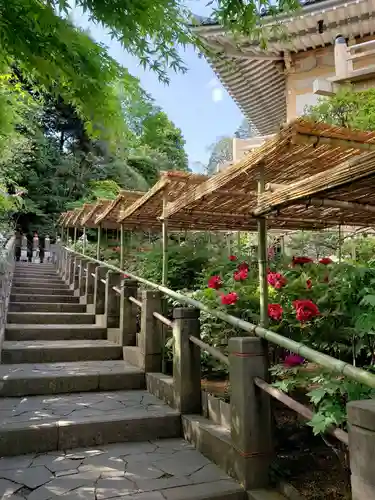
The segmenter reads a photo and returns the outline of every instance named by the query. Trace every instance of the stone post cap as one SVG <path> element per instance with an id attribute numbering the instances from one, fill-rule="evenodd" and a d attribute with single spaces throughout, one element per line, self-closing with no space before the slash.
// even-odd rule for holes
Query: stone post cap
<path id="1" fill-rule="evenodd" d="M 200 310 L 195 308 L 190 308 L 184 307 L 186 308 L 180 307 L 182 308 L 174 308 L 173 311 L 173 318 L 176 319 L 195 319 L 199 318 L 200 314 Z"/>
<path id="2" fill-rule="evenodd" d="M 371 399 L 367 400 L 352 401 L 347 404 L 347 414 L 349 423 L 356 426 L 364 428 L 371 431 L 375 431 L 375 399 Z"/>
<path id="3" fill-rule="evenodd" d="M 234 337 L 229 339 L 228 343 L 229 353 L 236 356 L 236 353 L 243 354 L 259 355 L 263 355 L 264 353 L 261 339 L 257 337 Z"/>

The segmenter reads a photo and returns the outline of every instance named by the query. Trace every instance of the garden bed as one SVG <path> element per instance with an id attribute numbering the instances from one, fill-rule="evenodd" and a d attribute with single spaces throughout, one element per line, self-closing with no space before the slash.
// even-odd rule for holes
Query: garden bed
<path id="1" fill-rule="evenodd" d="M 275 466 L 278 473 L 291 484 L 308 500 L 347 500 L 351 498 L 349 491 L 349 477 L 332 448 L 325 444 L 321 436 L 314 436 L 311 429 L 299 417 L 296 413 L 282 405 L 274 400 L 274 414 L 276 422 L 277 456 L 275 462 Z"/>

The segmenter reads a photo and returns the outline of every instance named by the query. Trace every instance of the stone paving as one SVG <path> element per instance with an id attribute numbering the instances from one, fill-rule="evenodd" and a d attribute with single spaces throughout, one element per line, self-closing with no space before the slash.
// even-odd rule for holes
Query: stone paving
<path id="1" fill-rule="evenodd" d="M 72 394 L 63 394 L 47 396 L 39 396 L 16 398 L 6 398 L 0 399 L 0 429 L 8 424 L 17 422 L 32 425 L 40 425 L 53 422 L 76 422 L 82 419 L 86 420 L 96 416 L 103 417 L 108 416 L 112 418 L 117 415 L 123 417 L 126 410 L 126 415 L 135 418 L 149 414 L 158 414 L 162 415 L 177 414 L 177 412 L 146 391 L 135 391 L 128 391 L 93 392 Z"/>
<path id="2" fill-rule="evenodd" d="M 214 498 L 242 499 L 243 491 L 239 485 L 182 439 L 167 439 L 165 440 L 110 445 L 101 447 L 60 452 L 55 452 L 0 459 L 0 498 L 10 500 L 51 500 L 55 499 L 76 500 L 104 500 L 113 498 L 119 500 L 178 500 L 198 498 L 207 498 L 211 495 L 219 494 Z"/>
<path id="3" fill-rule="evenodd" d="M 96 361 L 87 361 L 56 363 L 46 363 L 26 364 L 8 365 L 0 364 L 0 380 L 6 380 L 20 378 L 38 378 L 46 375 L 54 377 L 62 377 L 70 375 L 79 376 L 86 375 L 104 375 L 116 372 L 121 374 L 138 373 L 140 369 L 122 360 L 104 360 L 99 363 Z"/>

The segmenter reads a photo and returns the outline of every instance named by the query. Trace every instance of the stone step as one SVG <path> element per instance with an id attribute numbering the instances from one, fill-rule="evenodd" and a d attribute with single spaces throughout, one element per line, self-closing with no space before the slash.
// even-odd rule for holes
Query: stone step
<path id="1" fill-rule="evenodd" d="M 56 286 L 58 287 L 62 286 L 67 287 L 67 285 L 60 279 L 56 278 L 50 279 L 52 278 L 47 278 L 13 277 L 13 283 L 12 281 L 13 286 L 18 286 L 22 287 L 25 286 L 29 287 L 30 286 L 43 287 L 52 288 Z"/>
<path id="2" fill-rule="evenodd" d="M 86 313 L 86 306 L 82 304 L 74 303 L 59 303 L 37 302 L 11 302 L 9 305 L 9 312 L 27 312 L 31 311 L 36 312 L 45 312 L 68 313 Z"/>
<path id="3" fill-rule="evenodd" d="M 145 376 L 143 371 L 121 360 L 109 360 L 99 362 L 95 361 L 58 363 L 0 365 L 0 397 L 8 397 L 70 393 L 78 392 L 99 391 L 137 390 L 145 388 Z"/>
<path id="4" fill-rule="evenodd" d="M 37 288 L 41 288 L 49 291 L 52 290 L 69 290 L 69 289 L 68 285 L 67 285 L 61 281 L 60 280 L 58 284 L 52 283 L 48 282 L 50 281 L 39 282 L 41 281 L 35 282 L 26 278 L 23 282 L 13 282 L 11 287 L 18 288 L 33 289 Z"/>
<path id="5" fill-rule="evenodd" d="M 127 346 L 123 347 L 123 356 L 124 360 L 133 365 L 139 368 L 143 368 L 144 366 L 144 356 L 141 351 L 140 347 L 136 346 Z"/>
<path id="6" fill-rule="evenodd" d="M 45 340 L 50 341 L 67 340 L 98 340 L 107 338 L 107 332 L 105 328 L 97 325 L 72 325 L 58 324 L 60 325 L 50 324 L 37 325 L 35 324 L 6 324 L 5 339 L 11 341 L 41 341 Z"/>
<path id="7" fill-rule="evenodd" d="M 12 324 L 43 325 L 87 325 L 95 323 L 95 315 L 87 313 L 66 313 L 44 312 L 8 312 L 7 319 L 8 324 Z"/>
<path id="8" fill-rule="evenodd" d="M 14 294 L 42 295 L 46 294 L 51 295 L 62 295 L 66 294 L 67 295 L 73 294 L 73 292 L 69 290 L 67 286 L 56 289 L 54 288 L 48 288 L 30 287 L 30 288 L 22 286 L 12 286 L 11 293 Z"/>
<path id="9" fill-rule="evenodd" d="M 6 364 L 29 363 L 52 363 L 59 362 L 101 360 L 122 359 L 122 347 L 106 340 L 76 340 L 60 341 L 56 340 L 54 341 L 6 341 L 3 343 L 2 356 L 2 362 Z"/>
<path id="10" fill-rule="evenodd" d="M 18 302 L 27 303 L 25 302 L 33 303 L 37 302 L 46 303 L 79 303 L 79 298 L 68 292 L 54 295 L 42 293 L 40 294 L 30 294 L 30 292 L 26 293 L 19 293 L 12 290 L 11 292 L 10 303 L 14 302 Z M 42 291 L 45 292 L 45 290 Z"/>
<path id="11" fill-rule="evenodd" d="M 33 273 L 19 272 L 15 272 L 13 276 L 15 280 L 23 280 L 27 279 L 28 280 L 32 279 L 39 280 L 45 280 L 49 279 L 53 280 L 57 280 L 60 282 L 64 281 L 54 272 L 49 272 Z"/>
<path id="12" fill-rule="evenodd" d="M 180 414 L 146 391 L 113 391 L 111 392 L 92 392 L 46 396 L 17 397 L 0 399 L 0 456 L 16 455 L 68 449 L 79 447 L 98 446 L 117 442 L 136 441 L 146 441 L 155 439 L 181 436 Z M 35 497 L 39 500 L 43 497 Z"/>
<path id="13" fill-rule="evenodd" d="M 182 439 L 176 438 L 129 443 L 112 444 L 91 448 L 39 454 L 35 453 L 25 456 L 0 459 L 0 473 L 4 487 L 9 493 L 9 499 L 44 500 L 48 499 L 81 500 L 102 500 L 107 499 L 128 500 L 245 500 L 247 497 L 240 485 L 230 478 Z"/>

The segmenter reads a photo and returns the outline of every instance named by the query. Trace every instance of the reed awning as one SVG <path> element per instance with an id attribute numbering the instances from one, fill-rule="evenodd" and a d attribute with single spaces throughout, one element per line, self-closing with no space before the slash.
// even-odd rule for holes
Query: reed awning
<path id="1" fill-rule="evenodd" d="M 259 148 L 243 157 L 240 161 L 183 195 L 167 206 L 166 213 L 168 224 L 194 222 L 198 220 L 205 221 L 212 230 L 252 230 L 255 226 L 254 212 L 258 204 L 257 185 L 260 173 L 263 170 L 264 182 L 274 184 L 289 184 L 329 170 L 358 155 L 375 150 L 375 132 L 354 131 L 347 128 L 313 122 L 303 119 L 297 119 L 284 127 L 277 135 Z M 272 213 L 268 218 L 269 227 L 284 229 L 319 228 L 341 223 L 333 219 L 327 220 L 291 210 L 276 217 Z"/>
<path id="2" fill-rule="evenodd" d="M 145 194 L 124 211 L 124 213 L 118 219 L 118 223 L 129 225 L 132 224 L 136 227 L 153 230 L 161 228 L 161 219 L 163 211 L 163 203 L 167 204 L 180 198 L 184 193 L 194 191 L 196 187 L 205 182 L 208 178 L 207 176 L 182 172 L 161 172 L 159 181 Z M 170 224 L 168 224 L 169 229 L 182 230 L 188 228 L 185 220 L 181 221 L 177 218 Z M 198 224 L 194 229 L 198 230 L 207 227 Z"/>
<path id="3" fill-rule="evenodd" d="M 334 224 L 349 224 L 353 226 L 375 226 L 375 204 L 373 200 L 375 189 L 375 152 L 371 152 L 349 160 L 334 168 L 288 185 L 269 186 L 269 191 L 260 197 L 259 204 L 254 211 L 254 215 L 259 216 L 271 215 L 277 218 L 288 216 L 307 218 L 314 218 Z"/>
<path id="4" fill-rule="evenodd" d="M 98 212 L 96 214 L 95 225 L 109 223 L 114 225 L 119 227 L 118 220 L 123 214 L 127 208 L 128 208 L 136 201 L 146 194 L 146 193 L 138 191 L 132 191 L 122 190 L 116 198 L 116 199 L 106 206 L 105 206 Z"/>
<path id="5" fill-rule="evenodd" d="M 100 213 L 104 210 L 109 207 L 113 200 L 106 200 L 102 199 L 92 204 L 90 208 L 80 221 L 82 226 L 89 228 L 97 228 L 99 224 L 96 224 L 96 219 L 99 213 Z M 104 222 L 101 226 L 106 229 L 116 229 L 118 225 L 108 222 Z"/>

